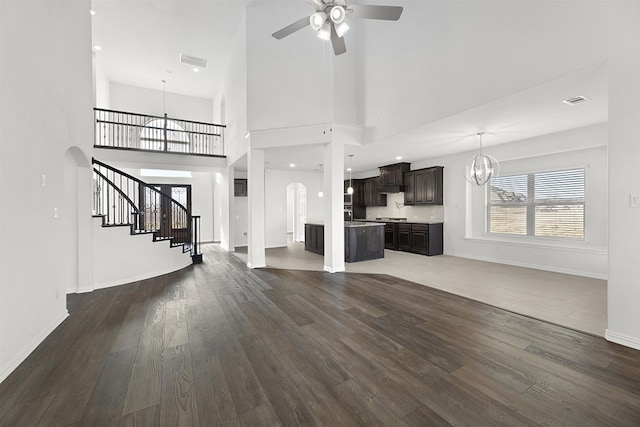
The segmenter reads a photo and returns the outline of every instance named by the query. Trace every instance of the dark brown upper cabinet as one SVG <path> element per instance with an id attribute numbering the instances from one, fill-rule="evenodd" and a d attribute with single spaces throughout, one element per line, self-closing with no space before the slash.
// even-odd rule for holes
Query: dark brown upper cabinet
<path id="1" fill-rule="evenodd" d="M 400 163 L 379 167 L 380 173 L 380 187 L 382 188 L 398 186 L 404 186 L 404 174 L 410 170 L 410 163 L 404 162 Z"/>
<path id="2" fill-rule="evenodd" d="M 404 205 L 443 205 L 443 167 L 439 166 L 433 167 L 406 172 L 404 177 L 405 181 Z"/>
<path id="3" fill-rule="evenodd" d="M 380 180 L 379 176 L 373 178 L 369 178 L 364 180 L 364 189 L 363 193 L 364 197 L 364 206 L 387 206 L 387 195 L 380 193 L 378 189 Z"/>

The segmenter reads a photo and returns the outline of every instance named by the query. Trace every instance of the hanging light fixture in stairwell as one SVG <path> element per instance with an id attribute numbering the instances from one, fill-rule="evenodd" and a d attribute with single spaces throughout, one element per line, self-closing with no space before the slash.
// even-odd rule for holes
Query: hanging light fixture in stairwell
<path id="1" fill-rule="evenodd" d="M 162 80 L 163 88 L 163 111 L 166 117 L 166 93 L 165 88 L 166 84 L 166 80 Z"/>
<path id="2" fill-rule="evenodd" d="M 483 132 L 478 132 L 477 134 L 480 140 L 480 151 L 465 168 L 465 179 L 472 184 L 479 186 L 486 184 L 491 178 L 499 175 L 500 166 L 497 160 L 492 156 L 483 154 L 482 149 L 482 138 L 485 133 Z"/>
<path id="3" fill-rule="evenodd" d="M 353 187 L 352 186 L 352 159 L 354 155 L 352 154 L 349 155 L 350 159 L 350 167 L 348 168 L 349 176 L 349 186 L 347 189 L 347 193 L 350 195 L 352 195 L 354 191 Z"/>

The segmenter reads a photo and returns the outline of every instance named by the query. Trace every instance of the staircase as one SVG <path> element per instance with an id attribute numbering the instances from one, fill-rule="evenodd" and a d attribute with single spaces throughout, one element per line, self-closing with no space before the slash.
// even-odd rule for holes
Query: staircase
<path id="1" fill-rule="evenodd" d="M 187 208 L 160 190 L 128 174 L 95 159 L 92 159 L 94 179 L 93 196 L 93 205 L 94 217 L 102 218 L 102 227 L 129 227 L 131 235 L 149 234 L 153 235 L 153 241 L 169 241 L 171 247 L 182 247 L 183 253 L 189 252 L 193 263 L 202 263 L 202 256 L 199 246 L 200 217 L 191 215 Z"/>

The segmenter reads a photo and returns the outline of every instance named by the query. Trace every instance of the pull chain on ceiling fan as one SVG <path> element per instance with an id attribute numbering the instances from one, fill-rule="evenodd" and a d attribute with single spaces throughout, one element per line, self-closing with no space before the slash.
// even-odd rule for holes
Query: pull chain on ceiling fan
<path id="1" fill-rule="evenodd" d="M 344 20 L 348 17 L 353 18 L 372 19 L 396 21 L 400 18 L 403 8 L 399 6 L 355 5 L 348 6 L 345 0 L 313 0 L 315 6 L 315 13 L 307 17 L 305 17 L 279 30 L 272 34 L 273 37 L 279 40 L 307 26 L 311 26 L 317 33 L 318 37 L 324 40 L 331 40 L 335 56 L 346 52 L 346 47 L 343 35 L 349 29 L 349 25 Z"/>

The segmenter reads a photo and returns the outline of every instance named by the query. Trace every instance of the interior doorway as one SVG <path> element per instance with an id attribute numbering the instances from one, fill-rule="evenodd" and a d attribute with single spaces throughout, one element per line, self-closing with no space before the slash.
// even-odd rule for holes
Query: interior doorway
<path id="1" fill-rule="evenodd" d="M 141 220 L 142 229 L 160 229 L 163 236 L 172 235 L 175 243 L 187 243 L 189 239 L 189 226 L 187 219 L 184 215 L 178 215 L 172 208 L 169 198 L 161 197 L 156 193 L 147 188 L 144 192 L 140 192 L 140 203 L 143 213 Z M 188 213 L 191 214 L 191 185 L 187 184 L 150 184 L 150 186 L 167 195 L 172 199 L 176 201 L 186 208 Z"/>
<path id="2" fill-rule="evenodd" d="M 304 242 L 304 224 L 306 223 L 307 213 L 307 190 L 306 186 L 300 183 L 290 183 L 287 187 L 287 225 L 286 229 L 287 235 L 287 245 L 291 242 Z"/>

